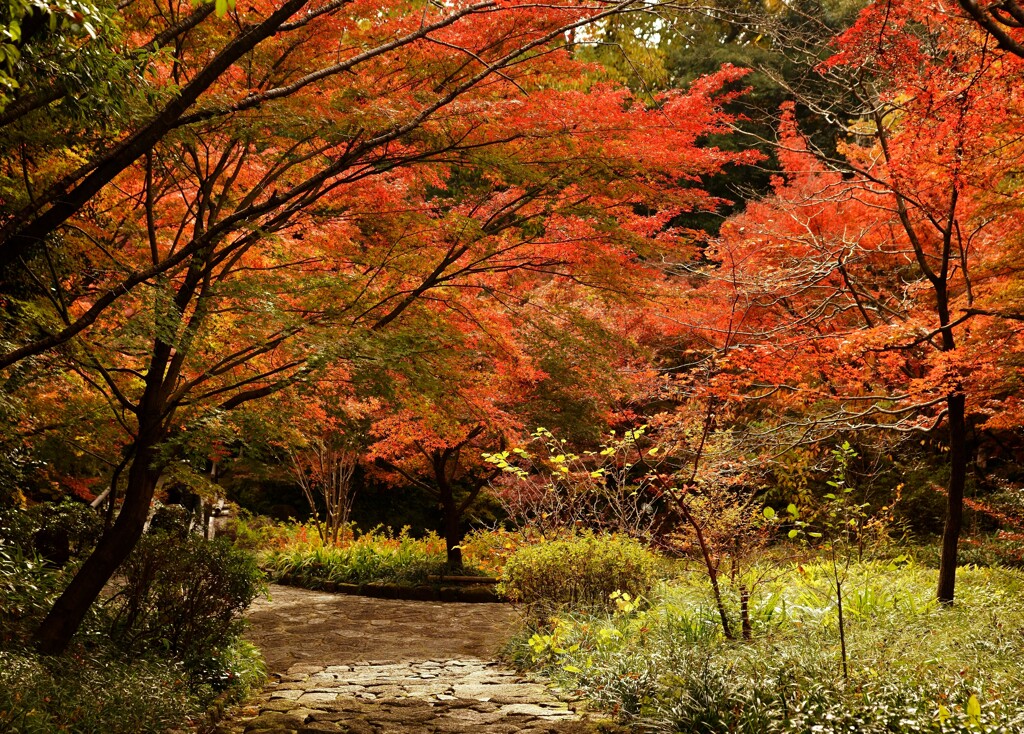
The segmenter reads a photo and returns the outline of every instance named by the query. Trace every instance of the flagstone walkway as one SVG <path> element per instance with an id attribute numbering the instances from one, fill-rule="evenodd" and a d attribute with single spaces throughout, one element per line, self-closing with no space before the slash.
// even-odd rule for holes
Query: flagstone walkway
<path id="1" fill-rule="evenodd" d="M 353 734 L 481 732 L 487 734 L 548 734 L 592 731 L 585 718 L 575 712 L 573 703 L 539 682 L 529 680 L 493 661 L 514 625 L 514 614 L 507 605 L 443 603 L 372 599 L 273 586 L 270 599 L 260 600 L 251 607 L 249 638 L 262 650 L 272 677 L 258 701 L 217 728 L 223 734 L 309 734 L 325 732 L 349 732 Z"/>

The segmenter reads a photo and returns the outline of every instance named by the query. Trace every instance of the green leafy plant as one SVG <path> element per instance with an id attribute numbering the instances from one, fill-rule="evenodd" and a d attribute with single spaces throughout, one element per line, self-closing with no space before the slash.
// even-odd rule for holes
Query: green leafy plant
<path id="1" fill-rule="evenodd" d="M 66 498 L 62 501 L 40 503 L 27 508 L 11 508 L 0 510 L 0 535 L 10 543 L 19 547 L 22 553 L 41 555 L 55 565 L 62 566 L 70 560 L 82 556 L 93 547 L 102 530 L 102 520 L 96 512 L 85 504 Z"/>
<path id="2" fill-rule="evenodd" d="M 0 731 L 22 734 L 51 734 L 55 732 L 74 732 L 82 734 L 158 734 L 183 725 L 187 717 L 199 713 L 202 702 L 190 695 L 181 666 L 149 659 L 130 660 L 101 653 L 79 653 L 54 657 L 40 656 L 28 651 L 0 651 Z"/>
<path id="3" fill-rule="evenodd" d="M 272 580 L 286 579 L 291 583 L 312 588 L 321 588 L 328 583 L 362 584 L 375 582 L 418 583 L 426 582 L 430 576 L 443 573 L 446 567 L 445 544 L 436 534 L 429 533 L 422 538 L 412 538 L 407 527 L 396 533 L 378 528 L 338 545 L 324 545 L 311 533 L 306 534 L 306 540 L 299 536 L 285 548 L 264 553 L 259 562 Z"/>
<path id="4" fill-rule="evenodd" d="M 249 554 L 235 548 L 226 540 L 207 541 L 193 535 L 177 533 L 171 529 L 152 532 L 144 537 L 123 567 L 125 583 L 109 603 L 111 635 L 125 651 L 133 652 L 160 651 L 178 658 L 203 682 L 220 682 L 223 671 L 213 664 L 242 630 L 241 614 L 263 589 L 263 580 L 254 558 Z"/>
<path id="5" fill-rule="evenodd" d="M 564 608 L 579 609 L 603 609 L 614 608 L 613 592 L 625 593 L 635 597 L 646 595 L 654 584 L 656 558 L 636 540 L 624 536 L 587 533 L 575 537 L 541 542 L 518 550 L 506 563 L 499 591 L 524 607 L 531 618 L 541 619 Z"/>
<path id="6" fill-rule="evenodd" d="M 787 512 L 794 526 L 789 532 L 790 539 L 802 538 L 805 543 L 819 543 L 825 553 L 829 570 L 828 577 L 836 606 L 840 644 L 841 665 L 844 678 L 849 678 L 846 621 L 844 610 L 844 587 L 851 564 L 861 555 L 860 534 L 867 518 L 868 503 L 857 503 L 852 499 L 853 487 L 848 484 L 848 472 L 851 461 L 857 457 L 856 451 L 845 441 L 832 452 L 835 463 L 832 476 L 827 483 L 832 490 L 824 495 L 825 503 L 818 515 L 817 522 L 808 522 L 800 519 L 798 508 L 792 504 L 788 505 Z"/>
<path id="7" fill-rule="evenodd" d="M 845 678 L 835 664 L 836 639 L 820 632 L 835 616 L 835 604 L 828 594 L 830 562 L 823 550 L 819 559 L 780 565 L 765 583 L 768 591 L 751 606 L 752 622 L 771 630 L 741 645 L 724 638 L 705 578 L 695 575 L 657 586 L 641 609 L 620 594 L 607 610 L 595 613 L 565 611 L 546 628 L 521 634 L 512 644 L 509 657 L 552 677 L 557 685 L 576 692 L 639 731 L 720 734 L 852 734 L 1010 734 L 1024 728 L 1024 689 L 1020 684 L 1019 656 L 1024 653 L 1024 613 L 1018 601 L 1024 582 L 1019 572 L 1002 569 L 961 568 L 962 596 L 954 608 L 941 607 L 932 596 L 936 572 L 913 564 L 854 560 L 847 571 L 849 641 L 858 662 Z"/>

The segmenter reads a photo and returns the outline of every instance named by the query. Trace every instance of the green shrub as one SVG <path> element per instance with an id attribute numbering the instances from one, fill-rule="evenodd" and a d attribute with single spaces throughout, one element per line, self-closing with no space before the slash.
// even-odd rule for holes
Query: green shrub
<path id="1" fill-rule="evenodd" d="M 33 555 L 27 553 L 19 546 L 0 540 L 0 645 L 7 645 L 25 639 L 31 629 L 42 617 L 49 608 L 49 603 L 57 587 L 57 575 Z"/>
<path id="2" fill-rule="evenodd" d="M 204 710 L 215 696 L 236 701 L 261 684 L 265 674 L 259 651 L 238 637 L 240 614 L 262 584 L 253 559 L 224 542 L 209 543 L 198 538 L 157 532 L 145 537 L 125 567 L 120 591 L 105 602 L 93 605 L 67 654 L 42 658 L 27 648 L 26 640 L 75 570 L 77 562 L 59 569 L 39 559 L 32 550 L 0 539 L 0 731 L 32 734 L 66 731 L 82 733 L 160 732 L 186 724 L 186 718 Z"/>
<path id="3" fill-rule="evenodd" d="M 158 505 L 152 516 L 149 526 L 149 533 L 161 532 L 180 539 L 189 535 L 192 524 L 192 514 L 185 507 L 175 504 Z"/>
<path id="4" fill-rule="evenodd" d="M 111 635 L 126 652 L 160 651 L 178 658 L 201 680 L 214 684 L 223 679 L 224 671 L 218 669 L 217 660 L 242 629 L 241 614 L 263 589 L 262 576 L 253 557 L 222 539 L 210 541 L 176 532 L 156 531 L 144 536 L 122 569 L 125 583 L 108 605 L 112 615 L 110 626 Z"/>
<path id="5" fill-rule="evenodd" d="M 63 566 L 68 560 L 82 557 L 94 546 L 102 531 L 102 519 L 96 511 L 84 504 L 65 498 L 62 502 L 37 504 L 26 509 L 12 508 L 0 510 L 0 536 L 27 555 L 38 554 L 58 566 Z"/>
<path id="6" fill-rule="evenodd" d="M 612 607 L 611 595 L 617 591 L 627 593 L 635 598 L 647 594 L 653 584 L 656 561 L 655 556 L 635 540 L 624 536 L 584 534 L 565 539 L 546 541 L 520 549 L 506 561 L 499 590 L 514 602 L 524 605 L 529 615 L 538 619 L 564 608 L 597 610 Z"/>
<path id="7" fill-rule="evenodd" d="M 50 734 L 61 731 L 83 734 L 143 734 L 164 732 L 173 726 L 180 726 L 187 717 L 197 712 L 200 704 L 190 696 L 180 667 L 149 660 L 127 661 L 121 658 L 97 655 L 70 654 L 52 657 L 43 657 L 24 651 L 10 652 L 0 651 L 0 731 L 16 734 Z"/>
<path id="8" fill-rule="evenodd" d="M 263 515 L 255 515 L 241 508 L 232 508 L 232 512 L 227 517 L 223 529 L 218 532 L 219 536 L 229 538 L 237 547 L 254 552 L 284 547 L 297 532 L 295 523 L 283 523 Z"/>

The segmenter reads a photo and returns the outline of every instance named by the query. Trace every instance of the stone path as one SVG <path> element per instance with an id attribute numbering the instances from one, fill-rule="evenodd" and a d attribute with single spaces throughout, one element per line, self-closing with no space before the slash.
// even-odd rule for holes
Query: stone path
<path id="1" fill-rule="evenodd" d="M 560 700 L 545 684 L 527 679 L 492 660 L 515 622 L 508 605 L 440 603 L 371 599 L 274 586 L 269 600 L 258 601 L 250 611 L 250 639 L 262 649 L 272 677 L 258 701 L 233 719 L 219 725 L 220 734 L 310 734 L 324 732 L 375 734 L 414 732 L 464 732 L 544 734 L 591 731 L 586 720 L 574 711 L 573 702 Z"/>

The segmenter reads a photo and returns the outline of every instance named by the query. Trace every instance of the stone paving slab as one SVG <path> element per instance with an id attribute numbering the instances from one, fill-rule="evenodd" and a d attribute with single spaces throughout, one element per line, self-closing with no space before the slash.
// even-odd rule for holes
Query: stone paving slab
<path id="1" fill-rule="evenodd" d="M 258 602 L 250 611 L 250 638 L 262 649 L 272 677 L 258 700 L 217 727 L 218 734 L 308 734 L 321 733 L 376 734 L 480 732 L 484 734 L 547 734 L 591 731 L 585 716 L 578 713 L 572 700 L 560 700 L 556 692 L 541 682 L 526 678 L 492 660 L 514 626 L 514 617 L 506 604 L 445 604 L 361 598 L 272 586 L 271 599 Z"/>
<path id="2" fill-rule="evenodd" d="M 579 731 L 582 719 L 570 702 L 559 700 L 547 686 L 520 676 L 494 662 L 471 658 L 447 660 L 439 659 L 388 664 L 357 663 L 349 666 L 300 664 L 274 676 L 251 711 L 219 726 L 221 734 L 271 734 L 328 732 L 357 734 L 474 732 L 501 734 L 508 732 L 545 733 Z M 328 680 L 342 685 L 326 688 L 321 685 Z"/>

